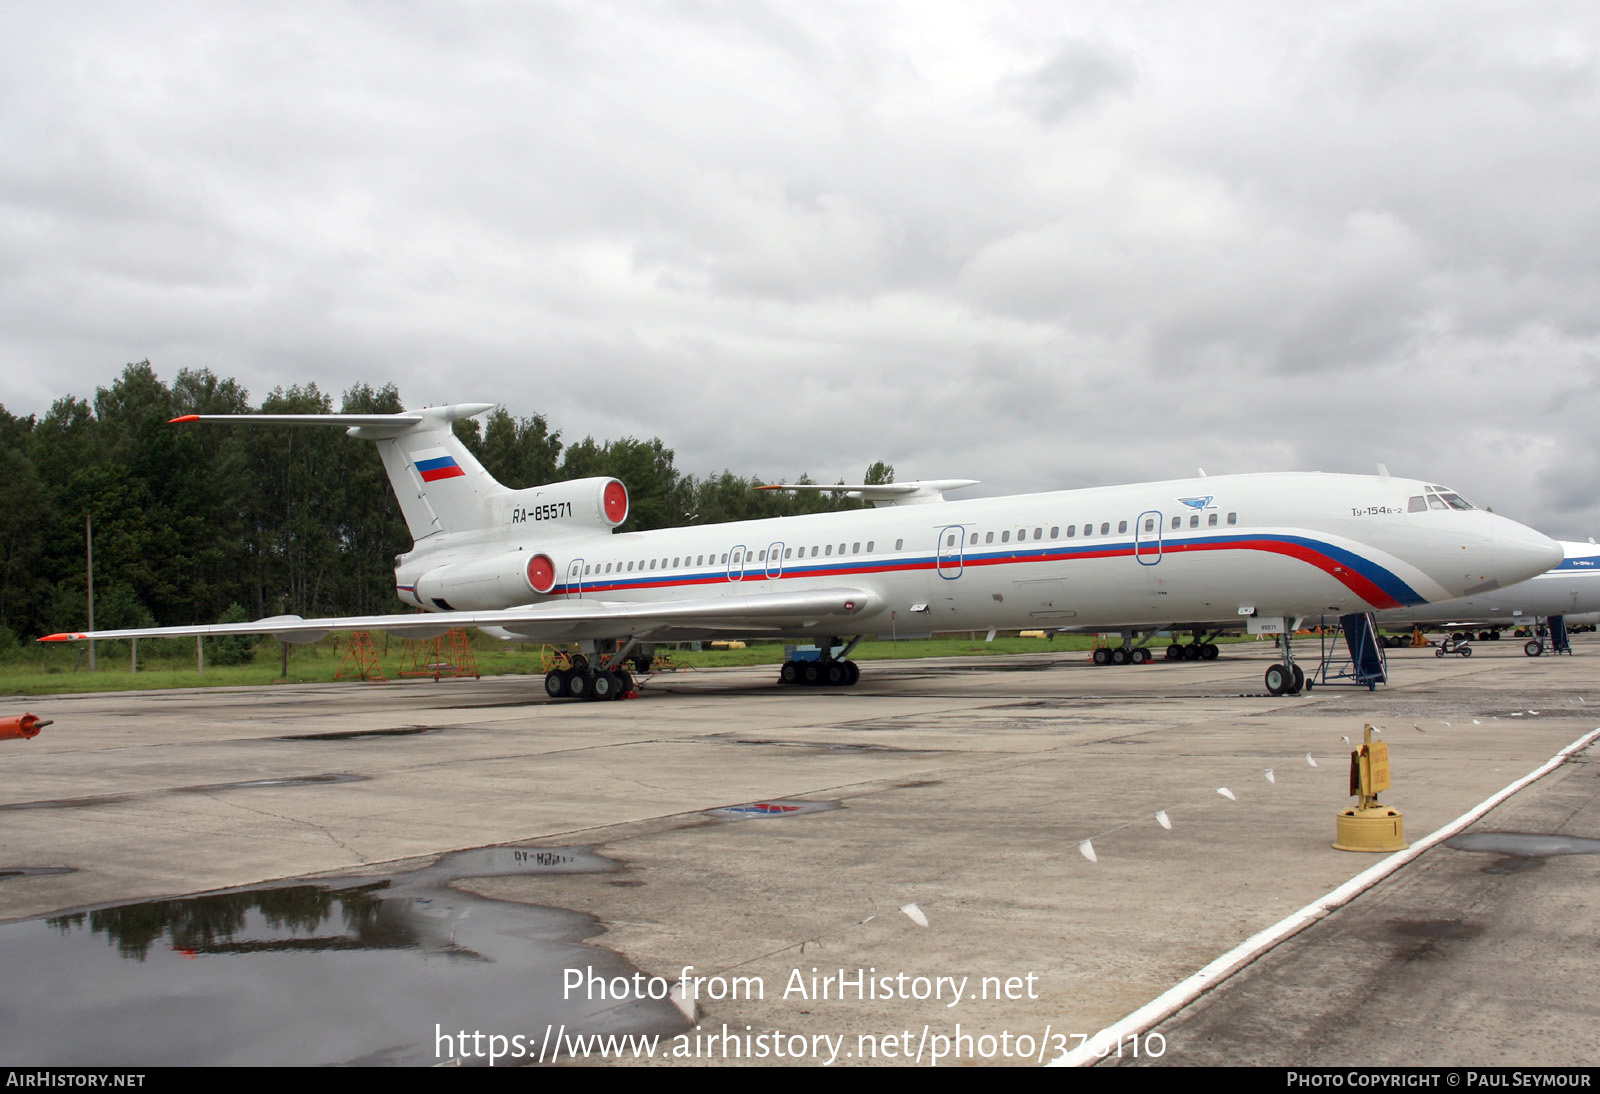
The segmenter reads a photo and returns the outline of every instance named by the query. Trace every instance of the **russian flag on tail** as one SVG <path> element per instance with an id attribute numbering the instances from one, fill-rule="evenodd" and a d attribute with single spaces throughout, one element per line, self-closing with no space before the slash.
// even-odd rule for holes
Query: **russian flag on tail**
<path id="1" fill-rule="evenodd" d="M 412 460 L 422 481 L 428 483 L 455 477 L 462 477 L 465 473 L 453 456 L 449 455 L 443 447 L 411 452 Z"/>

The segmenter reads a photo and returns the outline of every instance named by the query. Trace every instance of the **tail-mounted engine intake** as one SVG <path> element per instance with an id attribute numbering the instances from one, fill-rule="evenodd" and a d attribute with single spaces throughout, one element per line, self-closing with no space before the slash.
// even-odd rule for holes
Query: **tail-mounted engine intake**
<path id="1" fill-rule="evenodd" d="M 533 600 L 535 596 L 548 595 L 556 589 L 558 573 L 556 563 L 549 555 L 541 552 L 516 551 L 481 559 L 441 565 L 430 570 L 417 580 L 414 590 L 419 605 L 436 610 L 492 610 Z"/>
<path id="2" fill-rule="evenodd" d="M 559 532 L 563 527 L 587 531 L 597 528 L 617 527 L 627 519 L 630 501 L 624 484 L 615 478 L 594 477 L 509 492 L 501 503 L 509 508 L 508 521 L 511 525 L 538 524 L 551 531 Z"/>

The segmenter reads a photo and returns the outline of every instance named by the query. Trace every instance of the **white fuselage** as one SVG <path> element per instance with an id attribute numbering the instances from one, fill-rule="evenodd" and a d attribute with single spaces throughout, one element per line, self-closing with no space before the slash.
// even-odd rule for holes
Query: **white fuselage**
<path id="1" fill-rule="evenodd" d="M 396 586 L 403 601 L 434 611 L 482 611 L 571 599 L 642 603 L 820 588 L 864 591 L 872 609 L 849 620 L 849 633 L 884 634 L 964 629 L 1058 627 L 1159 627 L 1177 624 L 1238 623 L 1242 616 L 1293 618 L 1395 608 L 1450 599 L 1525 580 L 1560 561 L 1555 543 L 1522 525 L 1479 509 L 1409 511 L 1408 502 L 1428 489 L 1415 479 L 1310 473 L 1274 473 L 1216 477 L 964 501 L 949 501 L 622 534 L 565 520 L 559 510 L 535 521 L 524 503 L 494 526 L 428 537 L 398 561 Z M 577 621 L 556 637 L 597 638 L 640 633 L 640 629 Z M 544 595 L 530 587 L 523 562 L 537 555 L 549 559 L 555 579 Z M 772 629 L 787 635 L 840 634 L 841 621 L 800 622 Z M 712 634 L 689 625 L 654 628 L 656 638 L 688 638 Z M 506 632 L 550 638 L 549 626 Z"/>

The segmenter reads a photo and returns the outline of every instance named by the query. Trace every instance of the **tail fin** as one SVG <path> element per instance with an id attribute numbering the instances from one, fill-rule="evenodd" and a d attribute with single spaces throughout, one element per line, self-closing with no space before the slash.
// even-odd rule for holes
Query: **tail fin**
<path id="1" fill-rule="evenodd" d="M 509 493 L 481 465 L 452 433 L 451 422 L 489 412 L 495 404 L 454 404 L 392 414 L 303 414 L 186 415 L 172 421 L 338 426 L 345 427 L 351 437 L 375 441 L 406 523 L 415 542 L 442 532 L 456 532 L 485 528 L 494 523 L 492 500 Z"/>

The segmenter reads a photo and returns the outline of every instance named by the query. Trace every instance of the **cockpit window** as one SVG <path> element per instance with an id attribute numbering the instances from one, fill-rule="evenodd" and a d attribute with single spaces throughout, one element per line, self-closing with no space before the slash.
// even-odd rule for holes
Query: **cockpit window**
<path id="1" fill-rule="evenodd" d="M 1409 499 L 1409 513 L 1423 512 L 1427 510 L 1427 503 L 1424 496 L 1414 496 Z"/>
<path id="2" fill-rule="evenodd" d="M 1478 508 L 1460 495 L 1444 488 L 1430 485 L 1427 489 L 1428 503 L 1431 509 L 1451 509 L 1459 511 L 1471 511 Z"/>

